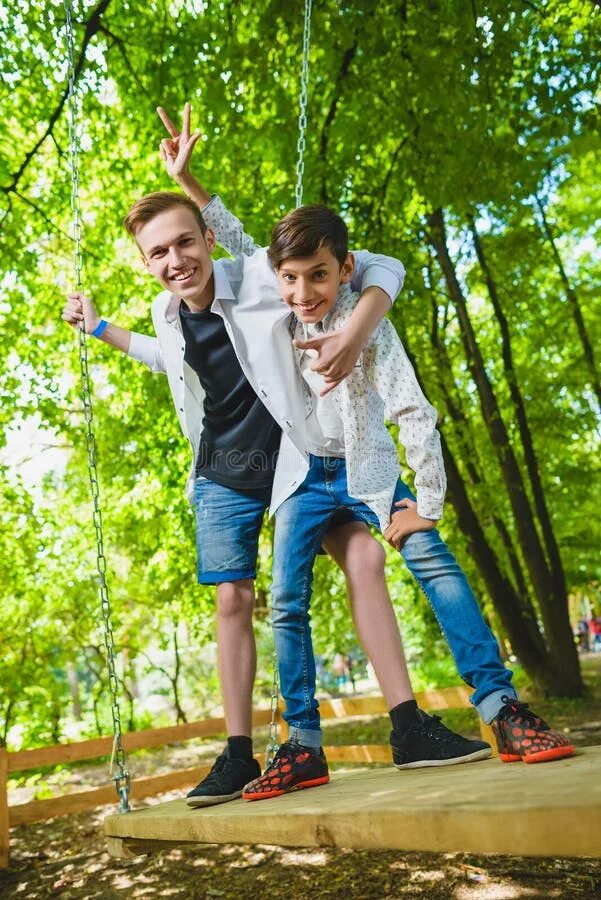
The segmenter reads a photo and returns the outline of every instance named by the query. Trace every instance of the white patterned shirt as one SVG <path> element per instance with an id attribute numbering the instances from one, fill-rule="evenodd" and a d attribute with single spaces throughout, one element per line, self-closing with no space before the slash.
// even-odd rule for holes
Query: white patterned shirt
<path id="1" fill-rule="evenodd" d="M 354 370 L 329 396 L 334 400 L 343 425 L 348 487 L 350 495 L 366 503 L 376 513 L 383 531 L 388 526 L 396 484 L 401 471 L 397 448 L 385 424 L 386 420 L 398 424 L 400 443 L 404 446 L 408 465 L 414 470 L 418 515 L 436 521 L 442 516 L 446 486 L 446 479 L 439 434 L 436 428 L 437 414 L 422 392 L 412 365 L 393 325 L 388 319 L 383 319 L 372 335 Z M 203 211 L 204 220 L 215 232 L 220 244 L 233 253 L 252 253 L 257 246 L 244 231 L 240 221 L 226 209 L 217 197 Z M 325 331 L 337 331 L 347 324 L 358 300 L 358 294 L 352 292 L 349 285 L 343 284 L 339 290 L 336 304 L 322 322 Z M 252 266 L 253 283 L 260 284 L 261 295 L 256 302 L 273 302 L 279 291 L 277 278 L 265 254 L 255 257 Z M 291 335 L 302 340 L 304 336 L 301 324 L 291 315 Z M 261 278 L 257 277 L 257 268 L 261 268 Z M 296 350 L 299 366 L 301 352 Z M 306 413 L 312 412 L 310 400 Z"/>
<path id="2" fill-rule="evenodd" d="M 314 455 L 324 457 L 331 456 L 345 458 L 344 429 L 336 401 L 331 392 L 321 397 L 321 392 L 325 386 L 323 375 L 311 369 L 318 354 L 316 350 L 308 349 L 298 351 L 299 368 L 308 394 L 308 409 L 305 421 L 307 436 L 307 450 Z M 303 341 L 324 334 L 321 322 L 309 325 L 305 323 L 302 327 Z"/>
<path id="3" fill-rule="evenodd" d="M 377 514 L 383 529 L 388 525 L 393 498 L 400 469 L 397 447 L 385 424 L 386 420 L 399 425 L 399 441 L 405 449 L 407 462 L 414 472 L 418 514 L 428 519 L 437 520 L 442 516 L 446 486 L 446 478 L 439 436 L 436 426 L 437 414 L 422 392 L 412 365 L 393 324 L 384 318 L 373 333 L 353 372 L 328 395 L 334 402 L 343 425 L 348 488 L 351 496 L 361 499 Z M 343 284 L 339 290 L 336 304 L 322 321 L 325 331 L 332 332 L 345 327 L 358 301 L 358 294 L 352 292 L 349 285 Z M 305 337 L 302 324 L 297 321 L 292 337 L 301 340 Z"/>

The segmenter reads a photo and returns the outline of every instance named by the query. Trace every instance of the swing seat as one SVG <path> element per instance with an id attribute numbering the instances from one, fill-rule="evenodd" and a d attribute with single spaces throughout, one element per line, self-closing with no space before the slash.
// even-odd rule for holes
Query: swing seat
<path id="1" fill-rule="evenodd" d="M 197 843 L 231 843 L 417 851 L 489 853 L 558 857 L 601 856 L 601 746 L 584 748 L 571 758 L 537 765 L 505 764 L 496 759 L 438 768 L 398 771 L 392 767 L 334 773 L 328 785 L 251 803 L 240 800 L 202 809 L 190 809 L 179 799 L 105 819 L 105 829 L 110 855 L 127 858 L 177 845 Z"/>

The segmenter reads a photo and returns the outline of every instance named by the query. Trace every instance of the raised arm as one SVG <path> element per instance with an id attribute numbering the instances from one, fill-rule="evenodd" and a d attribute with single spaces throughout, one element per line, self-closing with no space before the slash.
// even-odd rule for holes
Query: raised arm
<path id="1" fill-rule="evenodd" d="M 63 311 L 62 318 L 74 328 L 83 327 L 86 334 L 91 335 L 111 346 L 147 365 L 153 372 L 165 372 L 165 367 L 157 339 L 153 337 L 128 330 L 107 321 L 99 315 L 92 300 L 80 292 L 73 292 L 68 295 Z"/>
<path id="2" fill-rule="evenodd" d="M 200 135 L 199 131 L 190 134 L 190 122 L 191 108 L 188 102 L 184 107 L 181 133 L 161 106 L 156 109 L 171 138 L 162 139 L 160 146 L 160 154 L 167 172 L 185 193 L 199 206 L 206 224 L 215 233 L 218 243 L 234 256 L 239 254 L 252 255 L 258 247 L 252 237 L 246 234 L 241 222 L 227 209 L 216 195 L 212 196 L 190 171 L 190 162 L 195 145 Z"/>
<path id="3" fill-rule="evenodd" d="M 395 258 L 380 254 L 376 254 L 366 250 L 362 250 L 353 252 L 355 263 L 351 284 L 352 291 L 366 293 L 369 288 L 375 287 L 387 294 L 389 301 L 387 311 L 396 299 L 403 286 L 405 275 L 405 269 L 402 263 Z"/>

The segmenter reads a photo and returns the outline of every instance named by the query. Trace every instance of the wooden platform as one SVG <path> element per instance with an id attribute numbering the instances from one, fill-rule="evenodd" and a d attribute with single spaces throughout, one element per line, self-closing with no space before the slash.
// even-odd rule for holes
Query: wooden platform
<path id="1" fill-rule="evenodd" d="M 569 759 L 543 764 L 504 764 L 495 759 L 449 767 L 400 771 L 391 768 L 334 773 L 330 784 L 268 800 L 249 802 L 239 800 L 201 810 L 190 810 L 182 799 L 122 815 L 113 815 L 104 822 L 110 853 L 119 857 L 185 843 L 234 843 L 430 851 L 457 851 L 542 856 L 601 856 L 601 747 L 589 747 Z"/>

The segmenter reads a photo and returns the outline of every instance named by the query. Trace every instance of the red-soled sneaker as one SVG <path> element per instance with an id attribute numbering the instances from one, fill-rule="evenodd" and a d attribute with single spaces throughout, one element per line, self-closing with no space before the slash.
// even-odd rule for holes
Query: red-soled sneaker
<path id="1" fill-rule="evenodd" d="M 523 761 L 527 763 L 538 763 L 562 758 L 572 755 L 575 749 L 565 736 L 552 730 L 547 723 L 529 709 L 528 705 L 510 697 L 503 697 L 504 705 L 491 724 L 497 740 L 500 759 L 505 762 Z"/>
<path id="2" fill-rule="evenodd" d="M 247 784 L 242 793 L 242 798 L 249 801 L 266 799 L 279 796 L 289 792 L 325 784 L 329 781 L 328 765 L 322 749 L 316 750 L 305 747 L 294 741 L 289 741 L 282 744 L 264 774 Z"/>

